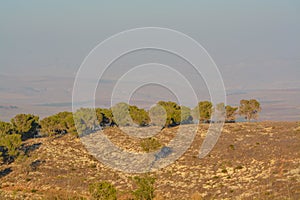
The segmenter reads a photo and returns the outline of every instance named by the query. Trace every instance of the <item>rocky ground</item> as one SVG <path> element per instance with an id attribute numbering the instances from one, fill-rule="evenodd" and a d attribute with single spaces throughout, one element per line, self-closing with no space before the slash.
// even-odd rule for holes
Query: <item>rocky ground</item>
<path id="1" fill-rule="evenodd" d="M 295 122 L 261 122 L 257 123 L 245 123 L 225 124 L 222 134 L 213 150 L 204 158 L 198 159 L 199 151 L 209 125 L 200 125 L 191 147 L 174 163 L 162 169 L 149 174 L 156 178 L 155 187 L 156 199 L 284 199 L 300 199 L 300 133 L 299 124 Z M 88 187 L 90 183 L 106 180 L 117 186 L 119 199 L 125 199 L 130 196 L 130 191 L 136 187 L 130 178 L 138 174 L 126 173 L 109 168 L 90 155 L 80 140 L 69 135 L 32 139 L 25 142 L 24 148 L 29 156 L 22 156 L 9 165 L 5 164 L 0 165 L 0 199 L 75 199 L 80 197 L 89 199 Z M 116 128 L 105 129 L 105 134 L 113 143 L 130 152 L 142 152 L 141 139 L 136 139 L 124 134 Z M 177 128 L 165 129 L 154 137 L 163 145 L 167 145 L 170 140 L 175 137 Z M 192 130 L 198 125 L 184 125 L 185 129 Z M 135 131 L 142 131 L 137 127 Z M 152 128 L 144 128 L 143 131 L 147 130 Z"/>

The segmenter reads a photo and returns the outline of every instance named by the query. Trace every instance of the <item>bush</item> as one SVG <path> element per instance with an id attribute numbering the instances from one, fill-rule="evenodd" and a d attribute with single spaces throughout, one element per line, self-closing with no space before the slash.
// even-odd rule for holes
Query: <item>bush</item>
<path id="1" fill-rule="evenodd" d="M 133 195 L 135 196 L 135 199 L 140 200 L 150 200 L 154 199 L 154 188 L 155 178 L 149 176 L 141 177 L 136 176 L 136 177 L 133 178 L 133 180 L 135 183 L 137 187 L 137 189 L 133 191 Z"/>
<path id="2" fill-rule="evenodd" d="M 151 137 L 152 138 L 147 138 L 142 140 L 141 142 L 141 146 L 144 151 L 149 152 L 153 151 L 158 150 L 161 146 L 160 142 L 155 138 Z"/>
<path id="3" fill-rule="evenodd" d="M 98 200 L 115 200 L 117 199 L 116 195 L 117 191 L 113 185 L 109 183 L 104 181 L 104 182 L 95 183 L 90 185 L 89 187 L 89 191 L 93 199 Z"/>

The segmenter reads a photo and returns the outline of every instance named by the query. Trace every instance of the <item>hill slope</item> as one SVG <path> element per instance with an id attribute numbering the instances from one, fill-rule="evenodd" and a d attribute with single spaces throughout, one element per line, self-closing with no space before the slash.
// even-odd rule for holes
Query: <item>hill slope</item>
<path id="1" fill-rule="evenodd" d="M 300 131 L 296 122 L 261 122 L 259 123 L 246 123 L 226 124 L 217 144 L 207 157 L 198 160 L 199 149 L 208 125 L 200 125 L 195 140 L 187 152 L 176 162 L 159 171 L 150 174 L 156 178 L 155 187 L 155 193 L 163 199 L 191 199 L 192 194 L 199 193 L 205 199 L 300 199 Z M 127 174 L 110 169 L 92 157 L 85 149 L 79 140 L 68 135 L 54 138 L 40 138 L 28 140 L 25 144 L 29 157 L 20 158 L 10 165 L 0 165 L 0 199 L 54 199 L 57 195 L 62 199 L 79 196 L 89 198 L 88 184 L 105 180 L 114 184 L 118 190 L 118 197 L 123 200 L 135 186 L 130 178 L 136 174 Z M 139 139 L 133 139 L 121 133 L 116 129 L 107 129 L 106 133 L 113 142 L 119 144 L 123 148 L 134 151 L 141 151 Z M 167 143 L 174 135 L 175 128 L 163 130 L 157 137 L 161 143 Z M 184 125 L 193 127 L 197 125 Z"/>

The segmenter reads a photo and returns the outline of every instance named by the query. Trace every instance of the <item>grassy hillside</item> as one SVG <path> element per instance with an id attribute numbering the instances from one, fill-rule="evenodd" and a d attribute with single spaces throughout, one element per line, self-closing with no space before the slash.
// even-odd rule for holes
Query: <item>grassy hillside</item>
<path id="1" fill-rule="evenodd" d="M 150 176 L 157 178 L 154 185 L 156 199 L 283 199 L 300 199 L 300 130 L 296 122 L 262 122 L 258 123 L 245 123 L 225 124 L 222 134 L 217 144 L 207 157 L 201 159 L 197 158 L 208 125 L 199 125 L 199 130 L 191 147 L 179 160 L 165 168 L 156 172 L 152 172 Z M 96 182 L 105 181 L 112 183 L 117 189 L 118 199 L 128 199 L 132 198 L 131 191 L 137 187 L 132 179 L 136 174 L 127 174 L 110 169 L 92 157 L 85 149 L 79 139 L 67 134 L 63 136 L 31 139 L 26 141 L 23 148 L 27 155 L 19 158 L 13 163 L 0 165 L 0 199 L 81 199 L 90 199 L 89 185 Z M 109 128 L 104 131 L 112 141 L 125 149 L 132 151 L 143 151 L 142 140 L 132 138 L 122 133 L 116 128 Z M 174 135 L 176 127 L 164 130 L 155 137 L 160 144 L 167 144 Z M 198 125 L 183 125 L 192 127 Z"/>

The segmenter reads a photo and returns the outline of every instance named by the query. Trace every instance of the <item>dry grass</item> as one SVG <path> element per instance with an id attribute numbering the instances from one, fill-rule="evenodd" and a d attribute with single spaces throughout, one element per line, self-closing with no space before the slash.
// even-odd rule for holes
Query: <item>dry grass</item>
<path id="1" fill-rule="evenodd" d="M 300 136 L 297 123 L 291 122 L 262 122 L 260 123 L 248 123 L 226 124 L 222 134 L 217 144 L 207 157 L 198 160 L 199 148 L 203 141 L 208 125 L 201 125 L 193 143 L 186 153 L 174 163 L 159 171 L 150 174 L 156 177 L 155 189 L 156 199 L 264 199 L 300 199 Z M 89 199 L 88 188 L 89 184 L 101 181 L 108 181 L 115 185 L 118 190 L 118 199 L 128 199 L 132 197 L 130 191 L 134 189 L 134 184 L 130 178 L 135 174 L 127 174 L 110 169 L 90 156 L 79 140 L 68 135 L 57 138 L 39 138 L 26 141 L 25 147 L 41 143 L 39 147 L 31 151 L 28 155 L 9 165 L 0 165 L 0 172 L 8 168 L 12 171 L 0 177 L 0 199 Z M 115 129 L 107 129 L 106 133 L 112 141 L 128 150 L 138 152 L 143 151 L 140 144 L 141 140 L 126 136 Z M 165 145 L 173 138 L 176 128 L 164 130 L 155 136 L 160 143 Z"/>

